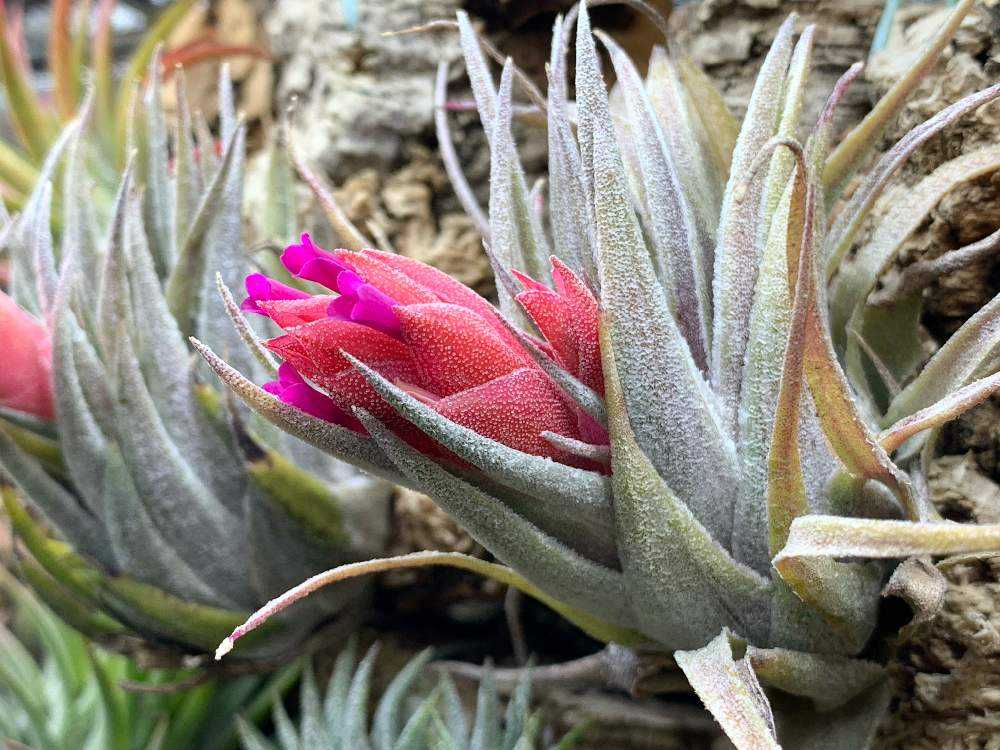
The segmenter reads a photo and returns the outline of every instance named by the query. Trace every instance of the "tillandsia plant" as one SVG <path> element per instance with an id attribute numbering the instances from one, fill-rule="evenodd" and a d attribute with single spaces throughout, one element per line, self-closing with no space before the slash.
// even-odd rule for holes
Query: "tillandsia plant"
<path id="1" fill-rule="evenodd" d="M 197 368 L 184 336 L 195 334 L 237 357 L 245 350 L 216 291 L 217 277 L 234 284 L 249 271 L 241 212 L 245 130 L 234 115 L 228 77 L 220 80 L 222 155 L 196 150 L 179 75 L 181 115 L 170 138 L 159 101 L 158 59 L 153 61 L 145 98 L 135 103 L 130 138 L 134 148 L 111 207 L 92 204 L 83 164 L 96 145 L 89 105 L 66 129 L 47 159 L 38 185 L 20 216 L 7 220 L 2 233 L 12 259 L 11 291 L 4 308 L 20 307 L 1 325 L 18 327 L 19 335 L 6 337 L 0 427 L 0 462 L 6 486 L 4 502 L 25 554 L 20 564 L 25 575 L 59 613 L 96 640 L 122 649 L 202 656 L 250 612 L 294 583 L 331 565 L 377 556 L 386 540 L 392 488 L 285 434 L 223 397 L 206 367 Z M 338 592 L 279 625 L 277 639 L 263 639 L 243 652 L 245 669 L 288 658 L 321 626 L 348 629 L 366 607 L 368 586 Z M 63 210 L 59 242 L 53 238 L 51 210 L 56 195 Z M 35 378 L 39 393 L 15 392 L 22 380 Z M 241 367 L 259 367 L 250 356 L 241 358 Z"/>
<path id="2" fill-rule="evenodd" d="M 236 717 L 260 721 L 272 701 L 291 687 L 301 672 L 301 664 L 297 662 L 268 677 L 252 675 L 229 681 L 202 681 L 200 673 L 191 670 L 141 669 L 126 657 L 94 649 L 85 638 L 62 622 L 27 589 L 0 566 L 0 598 L 4 599 L 11 616 L 9 624 L 0 625 L 0 744 L 6 748 L 112 750 L 234 750 L 238 745 Z"/>
<path id="3" fill-rule="evenodd" d="M 972 2 L 961 2 L 915 66 L 834 149 L 831 115 L 861 65 L 846 72 L 814 127 L 799 120 L 815 29 L 808 27 L 795 40 L 793 17 L 782 26 L 762 66 L 742 125 L 738 127 L 706 77 L 679 53 L 656 49 L 645 81 L 616 43 L 598 32 L 618 80 L 608 95 L 587 11 L 581 8 L 555 24 L 546 112 L 549 142 L 548 195 L 528 187 L 510 132 L 514 67 L 508 60 L 497 91 L 468 18 L 458 16 L 467 68 L 491 151 L 490 206 L 482 213 L 459 178 L 457 188 L 473 215 L 481 214 L 498 281 L 499 312 L 449 278 L 409 259 L 377 252 L 325 252 L 304 239 L 282 257 L 290 273 L 320 283 L 332 293 L 305 297 L 259 277 L 248 279 L 249 309 L 268 315 L 284 332 L 262 346 L 283 360 L 277 386 L 258 387 L 202 344 L 197 346 L 221 377 L 254 409 L 285 429 L 376 473 L 429 494 L 505 565 L 433 553 L 345 566 L 303 583 L 259 612 L 222 644 L 220 655 L 271 615 L 325 584 L 395 567 L 444 564 L 476 569 L 538 597 L 599 638 L 638 649 L 669 652 L 739 748 L 774 748 L 779 740 L 766 685 L 787 747 L 865 747 L 888 700 L 882 666 L 861 656 L 873 638 L 882 587 L 923 603 L 939 600 L 941 578 L 926 556 L 998 550 L 1000 528 L 942 522 L 928 500 L 923 477 L 937 427 L 997 389 L 992 354 L 1000 327 L 998 296 L 948 341 L 897 395 L 890 382 L 916 333 L 917 318 L 870 314 L 867 296 L 904 236 L 950 187 L 998 166 L 993 149 L 964 157 L 894 216 L 848 266 L 841 263 L 885 184 L 917 147 L 966 113 L 1000 96 L 1000 85 L 958 101 L 904 137 L 859 178 L 858 169 L 914 84 L 939 55 Z M 568 103 L 565 50 L 576 23 L 576 110 Z M 835 274 L 833 312 L 828 311 L 826 281 Z"/>
<path id="4" fill-rule="evenodd" d="M 339 655 L 325 692 L 321 694 L 313 671 L 307 668 L 301 683 L 298 728 L 293 724 L 281 702 L 276 700 L 272 711 L 275 741 L 269 740 L 251 724 L 242 721 L 240 728 L 244 750 L 474 750 L 532 750 L 543 747 L 544 728 L 541 714 L 531 710 L 531 672 L 527 669 L 502 712 L 492 674 L 488 671 L 476 694 L 476 708 L 471 728 L 458 690 L 445 672 L 441 675 L 435 688 L 425 691 L 421 674 L 433 654 L 429 649 L 414 657 L 392 679 L 379 699 L 369 722 L 369 695 L 378 652 L 377 643 L 357 665 L 353 640 Z M 583 727 L 570 731 L 552 750 L 566 750 L 573 747 L 584 731 Z"/>

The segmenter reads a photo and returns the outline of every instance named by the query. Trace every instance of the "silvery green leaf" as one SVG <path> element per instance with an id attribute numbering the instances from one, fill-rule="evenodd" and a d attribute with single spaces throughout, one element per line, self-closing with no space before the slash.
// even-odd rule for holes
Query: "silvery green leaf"
<path id="1" fill-rule="evenodd" d="M 704 705 L 711 713 L 731 741 L 741 750 L 780 750 L 771 707 L 752 669 L 745 658 L 737 660 L 733 652 L 728 631 L 724 631 L 706 645 L 694 650 L 675 652 L 675 659 Z"/>
<path id="2" fill-rule="evenodd" d="M 172 540 L 181 557 L 193 566 L 198 566 L 204 577 L 248 607 L 256 600 L 249 590 L 242 562 L 247 558 L 247 541 L 242 534 L 233 532 L 239 527 L 239 519 L 221 503 L 194 472 L 166 429 L 149 392 L 127 335 L 122 344 L 116 368 L 118 385 L 115 401 L 117 432 L 115 436 L 148 513 L 165 537 Z"/>
<path id="3" fill-rule="evenodd" d="M 301 682 L 299 707 L 301 714 L 300 720 L 301 726 L 301 750 L 329 750 L 329 736 L 325 729 L 321 703 L 314 671 L 311 666 L 304 670 Z"/>
<path id="4" fill-rule="evenodd" d="M 81 123 L 68 146 L 62 186 L 62 208 L 63 228 L 61 246 L 61 275 L 65 273 L 70 260 L 86 272 L 99 266 L 99 259 L 101 251 L 98 247 L 92 198 L 92 186 L 86 172 L 86 126 L 89 120 L 91 96 L 88 91 L 88 103 L 78 116 Z"/>
<path id="5" fill-rule="evenodd" d="M 441 710 L 443 730 L 453 744 L 448 747 L 465 748 L 469 735 L 469 729 L 465 712 L 462 702 L 454 683 L 447 673 L 443 672 L 440 676 L 439 683 L 441 690 Z"/>
<path id="6" fill-rule="evenodd" d="M 766 620 L 768 583 L 761 575 L 733 560 L 685 505 L 674 495 L 635 441 L 612 354 L 606 350 L 604 361 L 611 437 L 616 539 L 630 598 L 636 603 L 635 613 L 644 630 L 666 646 L 676 648 L 694 648 L 719 629 L 731 624 L 757 643 L 766 638 L 768 624 Z"/>
<path id="7" fill-rule="evenodd" d="M 941 400 L 976 377 L 984 366 L 991 367 L 990 358 L 994 356 L 1000 340 L 1000 295 L 998 295 L 963 324 L 934 355 L 917 376 L 891 403 L 883 421 L 885 425 L 890 425 Z"/>
<path id="8" fill-rule="evenodd" d="M 25 230 L 30 238 L 37 297 L 41 311 L 48 312 L 54 300 L 57 283 L 56 261 L 51 227 L 52 183 L 45 183 L 33 205 L 33 213 L 25 216 L 26 225 Z"/>
<path id="9" fill-rule="evenodd" d="M 488 664 L 478 689 L 475 714 L 476 718 L 469 744 L 469 750 L 491 750 L 501 747 L 500 719 L 499 704 L 494 678 L 491 665 Z"/>
<path id="10" fill-rule="evenodd" d="M 459 479 L 405 444 L 364 411 L 356 410 L 369 433 L 419 490 L 428 494 L 479 542 L 501 560 L 523 574 L 543 591 L 549 591 L 570 606 L 597 615 L 608 622 L 627 627 L 632 627 L 632 613 L 625 605 L 628 600 L 622 577 L 619 573 L 584 559 L 499 502 Z"/>
<path id="11" fill-rule="evenodd" d="M 479 469 L 492 480 L 527 496 L 517 511 L 539 526 L 542 531 L 576 547 L 581 554 L 605 559 L 613 552 L 610 483 L 604 476 L 519 451 L 480 435 L 475 431 L 452 422 L 394 385 L 372 369 L 345 353 L 345 357 L 356 367 L 377 392 L 405 418 L 430 437 Z"/>
<path id="12" fill-rule="evenodd" d="M 792 53 L 792 38 L 795 19 L 794 14 L 783 23 L 765 59 L 751 95 L 746 114 L 733 154 L 731 171 L 723 200 L 718 230 L 713 281 L 713 310 L 711 370 L 714 389 L 720 395 L 723 424 L 735 435 L 740 384 L 748 337 L 748 327 L 761 249 L 759 231 L 760 203 L 765 177 L 759 173 L 750 179 L 749 168 L 768 140 L 774 135 L 778 122 L 785 76 Z M 737 200 L 743 192 L 749 199 Z"/>
<path id="13" fill-rule="evenodd" d="M 503 742 L 501 747 L 505 750 L 513 750 L 523 735 L 529 731 L 531 700 L 531 670 L 529 664 L 508 703 L 504 723 Z"/>
<path id="14" fill-rule="evenodd" d="M 872 661 L 832 655 L 807 653 L 780 648 L 760 648 L 748 643 L 746 657 L 759 680 L 766 686 L 776 688 L 791 694 L 811 699 L 820 711 L 828 711 L 838 708 L 886 677 L 886 670 L 882 665 Z"/>
<path id="15" fill-rule="evenodd" d="M 563 20 L 559 16 L 553 31 L 552 57 L 548 71 L 549 81 L 547 109 L 548 128 L 549 180 L 550 217 L 555 254 L 583 276 L 590 284 L 596 283 L 597 273 L 593 252 L 592 223 L 589 216 L 591 208 L 587 200 L 581 161 L 569 116 L 564 75 L 560 85 L 556 71 L 565 67 L 565 49 L 560 49 L 559 41 L 562 37 Z"/>
<path id="16" fill-rule="evenodd" d="M 813 515 L 794 520 L 788 543 L 775 559 L 775 565 L 780 569 L 791 561 L 809 561 L 821 558 L 846 558 L 893 559 L 924 555 L 950 555 L 1000 550 L 1000 524 L 962 524 L 948 521 L 918 522 L 895 520 L 880 520 Z"/>
<path id="17" fill-rule="evenodd" d="M 101 501 L 104 512 L 104 520 L 116 564 L 112 570 L 127 570 L 129 575 L 143 582 L 155 585 L 176 596 L 209 605 L 237 608 L 237 603 L 229 598 L 228 592 L 203 577 L 201 564 L 190 564 L 180 557 L 171 544 L 160 532 L 139 496 L 120 451 L 114 443 L 108 443 L 104 460 L 107 466 L 101 478 Z"/>
<path id="18" fill-rule="evenodd" d="M 159 276 L 165 276 L 176 260 L 171 239 L 174 225 L 174 205 L 172 200 L 168 165 L 169 159 L 168 131 L 161 101 L 161 57 L 159 49 L 151 60 L 147 75 L 148 83 L 142 97 L 141 112 L 142 116 L 137 129 L 143 132 L 137 145 L 139 149 L 138 156 L 139 176 L 145 187 L 144 210 L 145 221 Z"/>
<path id="19" fill-rule="evenodd" d="M 448 61 L 441 61 L 438 66 L 435 82 L 434 108 L 435 130 L 442 161 L 456 195 L 465 212 L 473 221 L 483 240 L 489 242 L 489 221 L 463 171 L 459 157 L 456 151 L 449 124 L 446 103 L 448 76 Z"/>
<path id="20" fill-rule="evenodd" d="M 883 575 L 881 566 L 874 563 L 839 562 L 824 554 L 822 549 L 813 547 L 815 540 L 808 530 L 830 518 L 826 516 L 808 515 L 797 518 L 792 522 L 787 544 L 773 560 L 776 571 L 801 600 L 821 614 L 840 635 L 848 646 L 844 651 L 849 655 L 857 653 L 864 647 L 875 626 L 878 603 L 878 594 L 881 588 Z M 878 556 L 869 554 L 852 555 L 847 554 L 836 557 L 856 557 L 870 559 Z M 859 519 L 845 519 L 870 523 L 885 523 Z"/>
<path id="21" fill-rule="evenodd" d="M 113 363 L 117 358 L 120 336 L 132 328 L 130 296 L 127 271 L 131 262 L 127 255 L 128 250 L 125 239 L 124 224 L 127 202 L 132 188 L 133 172 L 131 163 L 123 173 L 118 189 L 104 245 L 106 249 L 101 269 L 96 305 L 96 322 L 101 353 L 106 363 Z"/>
<path id="22" fill-rule="evenodd" d="M 909 414 L 893 424 L 879 435 L 879 442 L 887 452 L 893 452 L 915 435 L 923 431 L 936 428 L 955 418 L 992 395 L 1000 386 L 1000 372 L 990 376 L 976 380 L 963 387 L 948 393 L 938 401 L 929 406 Z"/>
<path id="23" fill-rule="evenodd" d="M 235 447 L 214 429 L 194 395 L 194 383 L 191 376 L 190 351 L 185 345 L 176 321 L 169 311 L 141 222 L 141 212 L 137 201 L 131 200 L 126 210 L 124 232 L 132 266 L 130 276 L 136 350 L 152 398 L 171 437 L 192 468 L 231 512 L 238 514 L 243 511 L 239 502 L 246 488 L 246 479 L 242 462 L 235 452 Z"/>
<path id="24" fill-rule="evenodd" d="M 828 271 L 831 275 L 846 255 L 861 225 L 890 179 L 920 146 L 947 126 L 980 106 L 996 99 L 1000 94 L 1000 83 L 965 97 L 911 130 L 881 157 L 869 174 L 865 177 L 832 223 L 827 236 L 824 249 Z"/>
<path id="25" fill-rule="evenodd" d="M 509 59 L 503 70 L 491 140 L 490 204 L 489 208 L 491 247 L 505 268 L 517 268 L 537 280 L 544 281 L 549 278 L 547 258 L 549 254 L 537 217 L 530 208 L 527 184 L 511 133 L 512 100 L 511 95 L 513 72 Z M 513 302 L 508 300 L 506 305 L 509 309 Z"/>
<path id="26" fill-rule="evenodd" d="M 242 140 L 243 128 L 239 128 L 232 138 L 226 142 L 222 163 L 205 190 L 185 238 L 175 265 L 171 268 L 165 283 L 166 295 L 171 311 L 183 332 L 190 334 L 196 331 L 200 316 L 202 282 L 208 275 L 207 265 L 209 252 L 206 237 L 217 216 L 226 202 L 225 193 L 232 188 L 231 174 L 236 167 L 236 161 L 242 162 Z M 212 268 L 213 279 L 218 269 Z M 222 275 L 225 280 L 229 273 Z"/>
<path id="27" fill-rule="evenodd" d="M 325 693 L 323 709 L 326 725 L 336 741 L 340 739 L 339 731 L 341 724 L 341 720 L 347 704 L 347 697 L 356 660 L 357 639 L 352 636 L 338 654 Z"/>
<path id="28" fill-rule="evenodd" d="M 661 285 L 670 290 L 675 303 L 678 324 L 700 369 L 706 370 L 711 309 L 706 270 L 702 268 L 703 258 L 699 247 L 693 212 L 685 197 L 661 127 L 638 72 L 623 49 L 605 34 L 599 35 L 609 51 L 628 110 L 646 206 L 653 256 Z"/>
<path id="29" fill-rule="evenodd" d="M 396 674 L 383 694 L 374 715 L 371 734 L 374 750 L 394 750 L 395 741 L 401 732 L 403 703 L 420 673 L 431 658 L 432 653 L 431 649 L 425 649 L 416 657 L 410 660 L 402 670 Z"/>
<path id="30" fill-rule="evenodd" d="M 790 183 L 774 213 L 768 238 L 763 251 L 750 321 L 746 363 L 744 367 L 739 424 L 743 463 L 743 481 L 737 502 L 733 551 L 737 558 L 764 572 L 770 568 L 766 539 L 768 522 L 765 497 L 767 492 L 768 458 L 792 316 L 791 282 L 788 277 L 788 254 L 798 249 L 789 247 L 788 227 L 795 183 Z"/>
<path id="31" fill-rule="evenodd" d="M 54 394 L 60 444 L 70 476 L 93 514 L 103 520 L 106 514 L 99 503 L 108 446 L 104 430 L 110 427 L 107 411 L 103 412 L 103 424 L 95 415 L 94 406 L 87 398 L 83 390 L 81 373 L 76 364 L 75 349 L 87 345 L 83 333 L 76 323 L 70 310 L 66 306 L 56 311 L 53 347 L 53 374 Z M 109 399 L 102 404 L 106 408 L 110 406 Z M 99 377 L 105 377 L 102 370 Z M 98 374 L 91 372 L 91 378 Z"/>
<path id="32" fill-rule="evenodd" d="M 439 690 L 434 692 L 424 700 L 412 714 L 404 726 L 391 750 L 423 750 L 427 745 L 427 736 L 433 721 L 437 716 L 437 705 L 436 707 Z"/>
<path id="33" fill-rule="evenodd" d="M 194 217 L 198 200 L 202 193 L 202 178 L 191 133 L 192 129 L 191 113 L 187 95 L 186 78 L 183 70 L 176 70 L 175 77 L 177 106 L 176 121 L 173 133 L 173 162 L 174 166 L 173 193 L 173 202 L 174 210 L 171 240 L 173 258 L 179 257 L 184 239 Z"/>
<path id="34" fill-rule="evenodd" d="M 855 750 L 873 747 L 894 693 L 891 681 L 883 680 L 876 683 L 851 701 L 837 709 L 827 712 L 818 712 L 811 710 L 802 710 L 802 701 L 782 700 L 781 696 L 776 696 L 775 702 L 780 736 L 786 747 L 798 750 Z"/>
<path id="35" fill-rule="evenodd" d="M 603 317 L 624 387 L 626 402 L 639 446 L 655 463 L 656 470 L 721 544 L 729 545 L 735 489 L 738 485 L 737 455 L 732 441 L 722 426 L 713 394 L 707 386 L 676 323 L 654 271 L 637 218 L 629 202 L 621 158 L 607 119 L 597 112 L 591 125 L 598 262 L 602 291 Z M 598 91 L 583 93 L 606 113 L 607 99 L 598 74 Z M 578 79 L 578 87 L 589 86 L 588 79 Z M 590 55 L 596 54 L 591 40 Z"/>
<path id="36" fill-rule="evenodd" d="M 113 564 L 107 537 L 96 518 L 81 505 L 79 500 L 48 475 L 38 463 L 23 452 L 4 431 L 0 429 L 0 466 L 20 490 L 33 507 L 40 511 L 65 540 L 75 548 L 89 555 L 102 564 Z"/>
<path id="37" fill-rule="evenodd" d="M 283 138 L 281 129 L 269 136 L 269 142 L 266 149 L 267 169 L 266 183 L 268 200 L 265 209 L 263 235 L 277 241 L 281 244 L 290 244 L 295 241 L 298 219 L 294 173 Z"/>
<path id="38" fill-rule="evenodd" d="M 370 649 L 359 665 L 355 673 L 344 705 L 342 731 L 340 742 L 341 750 L 372 750 L 366 728 L 368 700 L 372 673 L 379 649 L 376 643 Z"/>
<path id="39" fill-rule="evenodd" d="M 456 13 L 460 35 L 460 43 L 468 75 L 487 141 L 491 143 L 497 107 L 497 96 L 492 77 L 477 35 L 465 11 L 460 10 Z"/>
<path id="40" fill-rule="evenodd" d="M 296 408 L 286 404 L 250 381 L 221 359 L 210 349 L 196 339 L 192 339 L 192 345 L 205 359 L 221 380 L 252 409 L 263 418 L 296 437 L 326 452 L 349 461 L 360 468 L 377 476 L 397 482 L 401 479 L 401 475 L 371 441 L 346 428 L 315 418 Z"/>
<path id="41" fill-rule="evenodd" d="M 693 206 L 697 239 L 697 247 L 701 255 L 701 268 L 705 278 L 703 283 L 711 295 L 715 253 L 716 231 L 724 184 L 727 177 L 732 153 L 732 145 L 727 146 L 725 167 L 716 175 L 709 173 L 709 159 L 703 158 L 699 146 L 699 131 L 703 126 L 692 110 L 690 96 L 686 93 L 674 61 L 660 46 L 653 48 L 646 82 L 647 94 L 660 122 L 671 124 L 663 131 L 684 194 Z M 735 143 L 735 131 L 731 137 Z"/>
<path id="42" fill-rule="evenodd" d="M 224 62 L 220 67 L 218 85 L 219 131 L 223 142 L 230 141 L 239 126 L 236 110 L 233 86 L 228 62 Z"/>
<path id="43" fill-rule="evenodd" d="M 301 750 L 300 740 L 296 729 L 283 705 L 280 701 L 275 701 L 272 710 L 272 719 L 275 726 L 275 731 L 278 740 L 283 750 Z"/>
<path id="44" fill-rule="evenodd" d="M 675 74 L 680 87 L 675 82 L 669 87 L 676 91 L 682 88 L 684 93 L 679 103 L 686 112 L 684 119 L 686 135 L 689 139 L 693 135 L 705 158 L 695 160 L 705 164 L 698 170 L 703 174 L 704 192 L 715 201 L 716 212 L 712 214 L 712 219 L 716 216 L 731 165 L 732 155 L 739 132 L 739 123 L 729 110 L 722 94 L 711 78 L 686 55 L 681 54 L 677 60 Z M 650 62 L 649 86 L 651 90 L 656 86 L 653 73 L 654 63 Z M 666 58 L 661 47 L 656 47 L 652 54 L 656 57 Z M 696 154 L 693 148 L 690 153 Z"/>
<path id="45" fill-rule="evenodd" d="M 240 740 L 244 750 L 278 750 L 277 746 L 267 740 L 255 726 L 240 716 L 236 718 L 237 723 L 236 725 Z"/>
<path id="46" fill-rule="evenodd" d="M 216 141 L 201 110 L 195 110 L 193 117 L 193 128 L 199 156 L 202 166 L 202 174 L 206 178 L 218 169 L 220 161 L 216 151 Z"/>
<path id="47" fill-rule="evenodd" d="M 785 83 L 783 101 L 775 137 L 782 139 L 795 139 L 799 128 L 804 96 L 809 80 L 813 43 L 816 27 L 810 24 L 802 33 L 793 50 Z M 772 217 L 792 175 L 795 162 L 792 154 L 785 148 L 776 148 L 770 158 L 769 165 L 764 182 L 760 208 L 761 216 L 758 241 L 762 245 L 768 238 Z"/>
<path id="48" fill-rule="evenodd" d="M 38 173 L 34 189 L 28 197 L 21 215 L 16 219 L 6 243 L 10 260 L 10 276 L 8 292 L 18 305 L 32 313 L 39 314 L 43 311 L 37 296 L 36 275 L 34 257 L 34 240 L 29 224 L 39 213 L 39 203 L 51 200 L 51 186 L 57 178 L 56 171 L 67 148 L 79 130 L 79 123 L 75 121 L 62 130 L 58 138 L 50 148 Z"/>
<path id="49" fill-rule="evenodd" d="M 594 199 L 595 128 L 602 127 L 610 130 L 612 123 L 606 90 L 592 34 L 589 14 L 586 4 L 582 4 L 578 13 L 576 33 L 576 72 L 577 134 L 585 189 L 589 198 Z"/>
<path id="50" fill-rule="evenodd" d="M 195 330 L 197 335 L 209 344 L 226 353 L 229 361 L 244 372 L 253 373 L 257 370 L 257 362 L 244 346 L 237 331 L 228 320 L 223 302 L 215 291 L 215 279 L 218 274 L 231 289 L 243 283 L 248 270 L 245 248 L 242 212 L 243 201 L 242 194 L 245 170 L 245 126 L 235 130 L 218 175 L 223 177 L 218 198 L 218 203 L 204 234 L 204 260 L 200 275 Z"/>

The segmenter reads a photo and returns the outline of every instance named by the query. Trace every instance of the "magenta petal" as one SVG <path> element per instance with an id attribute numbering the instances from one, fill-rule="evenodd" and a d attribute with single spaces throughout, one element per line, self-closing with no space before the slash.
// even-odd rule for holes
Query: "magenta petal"
<path id="1" fill-rule="evenodd" d="M 350 423 L 349 416 L 327 396 L 321 393 L 308 384 L 291 363 L 284 362 L 280 365 L 278 373 L 279 380 L 265 383 L 261 388 L 276 396 L 283 402 L 296 407 L 313 416 L 331 422 L 346 425 Z"/>
<path id="2" fill-rule="evenodd" d="M 399 322 L 394 310 L 396 304 L 394 300 L 373 286 L 364 282 L 354 272 L 346 271 L 340 274 L 339 282 L 342 295 L 331 302 L 328 308 L 328 316 L 367 325 L 392 336 L 398 336 L 401 330 Z"/>
<path id="3" fill-rule="evenodd" d="M 297 277 L 321 284 L 334 291 L 338 291 L 337 276 L 348 268 L 337 261 L 333 254 L 319 248 L 314 244 L 308 234 L 302 234 L 300 243 L 287 246 L 281 257 L 281 261 L 288 271 Z"/>
<path id="4" fill-rule="evenodd" d="M 245 282 L 245 286 L 248 296 L 241 304 L 242 311 L 265 315 L 267 314 L 256 304 L 260 301 L 304 299 L 310 297 L 308 293 L 294 288 L 259 273 L 247 275 Z"/>
<path id="5" fill-rule="evenodd" d="M 331 399 L 305 384 L 297 384 L 285 388 L 280 395 L 282 401 L 298 408 L 305 412 L 323 420 L 336 423 L 345 423 L 346 415 Z"/>
<path id="6" fill-rule="evenodd" d="M 318 257 L 309 260 L 302 264 L 299 270 L 295 275 L 299 278 L 320 284 L 335 292 L 340 292 L 338 277 L 344 272 L 344 267 L 336 261 L 325 257 Z"/>

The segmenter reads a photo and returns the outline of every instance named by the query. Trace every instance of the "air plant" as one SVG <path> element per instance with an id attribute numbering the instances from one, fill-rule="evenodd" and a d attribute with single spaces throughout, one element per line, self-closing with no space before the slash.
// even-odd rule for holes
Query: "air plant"
<path id="1" fill-rule="evenodd" d="M 65 750 L 74 746 L 90 750 L 227 750 L 238 747 L 236 717 L 258 720 L 264 716 L 270 703 L 293 685 L 302 668 L 298 661 L 269 677 L 253 675 L 230 681 L 203 681 L 199 673 L 188 670 L 140 668 L 124 656 L 95 649 L 84 637 L 69 627 L 0 566 L 0 590 L 10 607 L 11 623 L 0 626 L 0 646 L 4 651 L 0 666 L 0 744 L 7 748 L 28 747 L 38 750 Z"/>
<path id="2" fill-rule="evenodd" d="M 275 701 L 272 713 L 275 741 L 270 740 L 250 723 L 243 722 L 240 726 L 244 750 L 350 750 L 365 748 L 372 750 L 528 750 L 541 747 L 542 716 L 531 709 L 531 672 L 527 669 L 502 712 L 493 678 L 489 672 L 480 684 L 476 698 L 476 709 L 471 728 L 459 693 L 447 673 L 442 673 L 436 687 L 428 692 L 422 688 L 421 674 L 433 654 L 429 649 L 414 657 L 394 676 L 377 702 L 370 722 L 368 709 L 371 678 L 378 653 L 377 643 L 357 665 L 352 641 L 339 655 L 325 692 L 321 694 L 313 670 L 306 668 L 301 684 L 298 726 L 294 725 L 281 702 Z M 568 733 L 552 750 L 566 750 L 573 747 L 584 731 L 582 727 Z"/>
<path id="3" fill-rule="evenodd" d="M 235 116 L 226 70 L 220 80 L 222 154 L 196 146 L 181 76 L 176 77 L 181 114 L 170 138 L 160 102 L 159 60 L 154 58 L 143 98 L 134 103 L 129 138 L 133 150 L 110 207 L 94 200 L 84 163 L 99 146 L 92 102 L 67 127 L 47 157 L 35 189 L 19 217 L 7 219 L 1 234 L 11 258 L 10 317 L 27 336 L 4 338 L 6 364 L 0 388 L 36 377 L 45 392 L 32 401 L 5 398 L 0 420 L 0 467 L 3 471 L 3 500 L 20 543 L 22 573 L 63 617 L 98 642 L 160 662 L 201 663 L 217 642 L 249 613 L 299 579 L 336 564 L 377 556 L 386 541 L 392 488 L 288 436 L 226 399 L 194 364 L 185 336 L 196 334 L 238 358 L 244 349 L 216 292 L 217 278 L 234 283 L 250 270 L 241 218 L 245 129 Z M 244 650 L 243 669 L 257 669 L 286 660 L 320 629 L 349 631 L 367 607 L 369 586 L 344 589 L 278 626 L 279 636 Z M 263 379 L 264 368 L 248 356 L 240 362 Z M 59 234 L 53 237 L 53 204 L 62 207 Z"/>
<path id="4" fill-rule="evenodd" d="M 888 700 L 883 668 L 869 657 L 882 589 L 927 603 L 943 578 L 922 558 L 1000 549 L 1000 526 L 945 523 L 932 508 L 923 481 L 938 426 L 987 397 L 1000 383 L 992 358 L 1000 325 L 1000 296 L 975 315 L 919 370 L 909 343 L 916 339 L 917 316 L 881 314 L 866 302 L 880 274 L 937 199 L 960 182 L 999 166 L 995 148 L 951 161 L 879 225 L 870 244 L 845 261 L 862 223 L 889 180 L 915 149 L 963 115 L 1000 96 L 1000 85 L 965 98 L 911 131 L 860 177 L 859 168 L 921 74 L 931 66 L 972 3 L 961 2 L 915 66 L 835 148 L 831 116 L 861 65 L 843 75 L 805 143 L 797 140 L 815 29 L 794 35 L 794 17 L 783 24 L 762 66 L 740 127 L 706 77 L 679 52 L 654 51 L 645 81 L 621 48 L 598 31 L 618 79 L 609 96 L 585 7 L 555 22 L 547 102 L 549 161 L 547 201 L 528 187 L 510 131 L 514 67 L 508 60 L 497 90 L 467 17 L 458 15 L 466 65 L 491 151 L 490 205 L 483 213 L 451 164 L 470 214 L 482 216 L 500 296 L 498 311 L 444 275 L 411 260 L 378 252 L 325 252 L 304 239 L 282 256 L 288 272 L 324 285 L 329 294 L 300 296 L 256 276 L 248 280 L 249 308 L 270 318 L 284 332 L 254 348 L 282 360 L 278 384 L 261 388 L 201 343 L 195 344 L 223 381 L 259 414 L 320 448 L 431 496 L 503 564 L 432 553 L 344 566 L 308 580 L 254 615 L 220 646 L 219 656 L 273 614 L 324 585 L 395 567 L 447 564 L 476 570 L 536 596 L 598 638 L 643 651 L 668 651 L 738 748 L 778 747 L 770 692 L 787 747 L 865 747 Z M 575 120 L 569 105 L 565 57 L 576 22 Z"/>

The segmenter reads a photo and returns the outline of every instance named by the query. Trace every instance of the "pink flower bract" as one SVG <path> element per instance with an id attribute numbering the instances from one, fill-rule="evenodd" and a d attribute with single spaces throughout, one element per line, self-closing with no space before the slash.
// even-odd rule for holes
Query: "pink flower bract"
<path id="1" fill-rule="evenodd" d="M 294 276 L 322 285 L 334 294 L 312 296 L 258 274 L 248 277 L 245 310 L 267 316 L 284 331 L 265 345 L 283 361 L 279 380 L 265 386 L 269 392 L 315 416 L 364 432 L 352 413 L 352 407 L 362 407 L 421 450 L 434 453 L 440 450 L 398 415 L 341 353 L 347 352 L 448 419 L 513 448 L 584 468 L 600 468 L 551 444 L 542 433 L 551 432 L 577 441 L 607 444 L 607 433 L 560 390 L 509 330 L 493 306 L 465 286 L 432 267 L 408 258 L 372 250 L 325 252 L 306 235 L 285 250 L 281 261 Z M 547 340 L 538 344 L 566 370 L 599 393 L 603 391 L 598 336 L 598 308 L 592 293 L 566 266 L 553 259 L 554 290 L 520 275 L 526 289 L 518 298 Z"/>
<path id="2" fill-rule="evenodd" d="M 0 368 L 0 405 L 49 420 L 54 417 L 51 338 L 45 326 L 31 315 L 20 307 L 6 293 L 0 292 L 0 339 L 3 356 L 3 364 Z"/>

